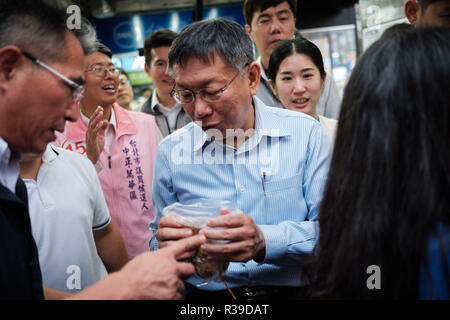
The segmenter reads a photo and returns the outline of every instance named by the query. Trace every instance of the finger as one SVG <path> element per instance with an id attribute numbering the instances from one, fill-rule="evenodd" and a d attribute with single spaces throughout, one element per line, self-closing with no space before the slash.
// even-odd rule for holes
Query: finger
<path id="1" fill-rule="evenodd" d="M 187 262 L 191 262 L 188 260 L 192 258 L 196 255 L 197 251 L 198 250 L 190 250 L 192 251 L 187 251 L 179 256 L 177 260 Z"/>
<path id="2" fill-rule="evenodd" d="M 189 259 L 195 256 L 197 252 L 197 248 L 195 249 L 186 251 L 178 256 L 177 259 L 177 260 L 181 261 Z M 174 244 L 178 242 L 176 241 L 159 241 L 158 244 L 158 249 L 161 249 L 166 248 L 173 245 Z"/>
<path id="3" fill-rule="evenodd" d="M 194 236 L 186 238 L 187 239 L 180 240 L 175 243 L 168 248 L 167 249 L 171 250 L 173 254 L 174 254 L 176 259 L 184 253 L 184 252 L 196 249 L 198 247 L 202 244 L 206 242 L 206 239 L 204 235 L 199 234 L 199 235 Z"/>
<path id="4" fill-rule="evenodd" d="M 103 120 L 101 117 L 97 120 L 96 118 L 94 121 L 91 125 L 90 130 L 93 136 L 97 136 L 101 131 L 105 131 L 107 127 L 108 123 L 108 121 L 107 120 Z"/>
<path id="5" fill-rule="evenodd" d="M 100 114 L 103 114 L 104 110 L 102 106 L 97 106 L 96 110 L 94 111 L 93 116 L 97 116 L 96 117 Z"/>
<path id="6" fill-rule="evenodd" d="M 99 107 L 97 107 L 97 108 L 91 116 L 89 122 L 89 126 L 94 127 L 98 124 L 98 123 L 103 117 L 103 108 Z"/>
<path id="7" fill-rule="evenodd" d="M 102 135 L 104 134 L 106 130 L 108 125 L 108 121 L 106 120 L 102 120 L 96 127 L 97 133 L 98 135 Z"/>
<path id="8" fill-rule="evenodd" d="M 184 281 L 180 280 L 178 280 L 176 284 L 177 291 L 181 294 L 183 293 L 185 288 Z"/>
<path id="9" fill-rule="evenodd" d="M 186 226 L 180 222 L 176 217 L 172 216 L 165 216 L 160 219 L 158 226 L 158 228 L 164 227 L 181 228 Z"/>
<path id="10" fill-rule="evenodd" d="M 220 216 L 218 217 L 224 216 L 230 214 L 230 211 L 229 210 L 225 208 L 221 208 L 219 212 L 220 214 Z M 207 225 L 209 226 L 209 221 L 214 221 L 211 223 L 215 223 L 217 221 L 222 221 L 222 220 L 217 218 L 213 218 L 207 221 Z"/>
<path id="11" fill-rule="evenodd" d="M 158 249 L 162 249 L 169 246 L 170 246 L 177 242 L 175 241 L 170 241 L 158 240 Z"/>
<path id="12" fill-rule="evenodd" d="M 170 299 L 168 300 L 181 300 L 183 298 L 181 293 L 179 292 L 174 293 L 174 296 Z"/>
<path id="13" fill-rule="evenodd" d="M 94 123 L 89 122 L 88 130 L 86 132 L 86 136 L 92 139 L 96 139 L 95 138 L 97 134 L 98 129 L 98 122 L 95 122 L 95 119 L 94 122 Z"/>
<path id="14" fill-rule="evenodd" d="M 218 261 L 240 262 L 246 262 L 252 259 L 253 257 L 252 252 L 248 250 L 242 250 L 240 251 L 233 252 L 227 253 L 208 253 L 207 256 L 208 259 Z"/>
<path id="15" fill-rule="evenodd" d="M 186 262 L 179 262 L 178 265 L 178 274 L 181 279 L 186 279 L 193 275 L 195 271 L 195 266 L 194 268 L 193 264 Z"/>
<path id="16" fill-rule="evenodd" d="M 253 252 L 254 246 L 254 241 L 249 239 L 244 241 L 224 243 L 206 243 L 201 245 L 201 250 L 203 250 L 209 254 L 235 254 L 242 251 L 249 251 Z"/>
<path id="17" fill-rule="evenodd" d="M 235 241 L 240 241 L 248 239 L 254 239 L 255 235 L 254 228 L 244 227 L 240 227 L 238 228 L 214 229 L 205 228 L 200 231 L 200 233 L 205 235 L 205 237 L 209 240 Z"/>
<path id="18" fill-rule="evenodd" d="M 192 230 L 188 228 L 175 228 L 163 227 L 161 228 L 159 227 L 155 235 L 158 241 L 179 240 L 187 237 L 192 236 Z"/>
<path id="19" fill-rule="evenodd" d="M 222 215 L 218 217 L 208 220 L 206 224 L 209 227 L 213 228 L 217 227 L 232 228 L 239 227 L 243 225 L 247 216 L 242 214 L 234 213 L 227 213 L 229 214 Z"/>

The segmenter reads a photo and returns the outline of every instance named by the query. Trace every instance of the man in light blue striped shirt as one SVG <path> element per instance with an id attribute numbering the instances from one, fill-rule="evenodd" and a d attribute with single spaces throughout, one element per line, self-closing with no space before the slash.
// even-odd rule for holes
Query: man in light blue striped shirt
<path id="1" fill-rule="evenodd" d="M 194 121 L 166 138 L 159 145 L 156 158 L 153 186 L 153 195 L 155 218 L 149 225 L 153 232 L 150 242 L 151 251 L 167 246 L 177 240 L 192 235 L 191 231 L 170 217 L 163 217 L 163 208 L 175 202 L 185 202 L 203 198 L 233 201 L 244 214 L 224 212 L 221 216 L 210 220 L 208 226 L 212 229 L 201 229 L 207 238 L 226 242 L 205 244 L 201 247 L 214 258 L 231 261 L 224 277 L 238 298 L 293 298 L 297 288 L 303 285 L 300 272 L 301 262 L 314 247 L 317 236 L 317 215 L 329 167 L 331 145 L 319 123 L 305 114 L 266 106 L 256 96 L 260 79 L 260 66 L 254 59 L 251 40 L 239 24 L 223 18 L 197 22 L 186 27 L 173 43 L 169 53 L 169 70 L 176 81 L 172 94 Z M 187 299 L 223 299 L 231 296 L 226 292 L 224 283 L 211 281 L 199 289 L 187 284 Z M 186 282 L 193 284 L 199 282 L 195 275 Z"/>

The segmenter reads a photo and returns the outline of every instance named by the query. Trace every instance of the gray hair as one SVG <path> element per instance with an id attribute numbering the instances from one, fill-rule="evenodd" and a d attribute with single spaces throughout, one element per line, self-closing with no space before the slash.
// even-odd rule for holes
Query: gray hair
<path id="1" fill-rule="evenodd" d="M 107 46 L 102 43 L 97 41 L 95 44 L 94 51 L 91 53 L 98 52 L 102 53 L 106 55 L 111 59 L 113 54 L 112 53 L 112 52 Z"/>
<path id="2" fill-rule="evenodd" d="M 38 57 L 44 61 L 58 61 L 64 59 L 66 53 L 64 49 L 67 31 L 67 14 L 65 8 L 56 0 L 52 2 L 44 0 L 0 0 L 0 48 L 9 45 L 15 45 L 24 50 Z M 93 47 L 96 37 L 96 33 L 94 29 L 85 18 L 81 24 L 81 28 L 77 30 L 71 30 L 75 36 L 79 39 L 85 53 L 90 51 Z"/>
<path id="3" fill-rule="evenodd" d="M 169 52 L 169 62 L 168 69 L 169 73 L 173 73 L 173 66 L 176 65 L 183 67 L 188 60 L 193 57 L 205 63 L 214 63 L 214 55 L 217 53 L 230 68 L 242 69 L 246 65 L 254 60 L 253 44 L 250 38 L 241 25 L 231 20 L 224 18 L 217 18 L 208 20 L 199 21 L 185 27 L 179 35 L 173 42 Z"/>
<path id="4" fill-rule="evenodd" d="M 98 41 L 97 39 L 97 35 L 96 31 L 92 25 L 87 19 L 83 17 L 81 21 L 80 29 L 75 29 L 71 30 L 81 43 L 83 50 L 85 55 L 89 55 L 93 53 L 98 49 L 96 45 Z"/>

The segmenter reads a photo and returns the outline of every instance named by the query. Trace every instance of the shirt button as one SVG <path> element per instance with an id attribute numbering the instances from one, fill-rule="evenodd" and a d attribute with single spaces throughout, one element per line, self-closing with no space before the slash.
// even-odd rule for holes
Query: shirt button
<path id="1" fill-rule="evenodd" d="M 244 192 L 245 190 L 244 186 L 241 186 L 240 189 L 241 192 Z"/>

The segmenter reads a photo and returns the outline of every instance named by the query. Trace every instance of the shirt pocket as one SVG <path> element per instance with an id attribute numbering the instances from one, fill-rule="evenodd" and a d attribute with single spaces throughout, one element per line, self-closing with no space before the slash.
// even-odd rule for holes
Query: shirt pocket
<path id="1" fill-rule="evenodd" d="M 289 220 L 299 222 L 303 221 L 307 211 L 306 204 L 304 200 L 302 184 L 302 174 L 298 174 L 293 176 L 274 181 L 268 181 L 265 183 L 264 210 L 265 214 L 261 219 L 261 224 L 268 224 L 275 225 L 283 221 Z"/>
<path id="2" fill-rule="evenodd" d="M 269 196 L 274 196 L 282 192 L 284 193 L 289 191 L 290 190 L 300 192 L 302 192 L 302 176 L 301 174 L 297 174 L 297 175 L 279 180 L 275 181 L 269 181 L 265 182 L 265 187 L 266 195 Z"/>

